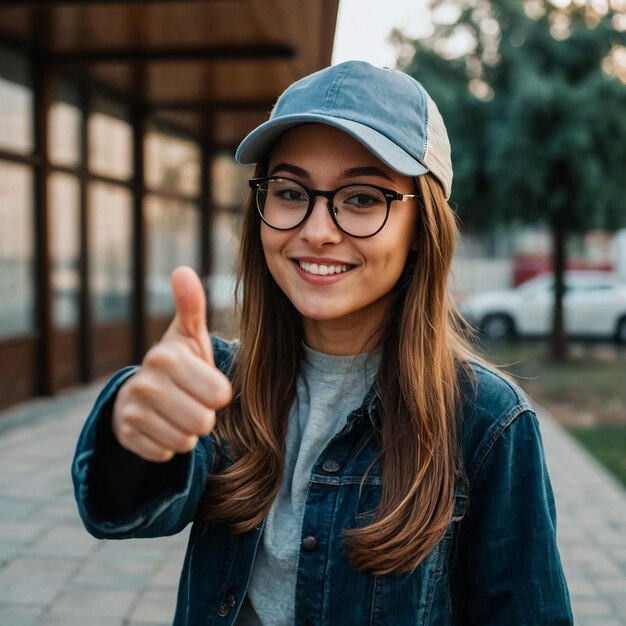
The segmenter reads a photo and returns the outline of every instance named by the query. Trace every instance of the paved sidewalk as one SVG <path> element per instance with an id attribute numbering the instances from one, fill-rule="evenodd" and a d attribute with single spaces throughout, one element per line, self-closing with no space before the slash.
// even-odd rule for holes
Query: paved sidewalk
<path id="1" fill-rule="evenodd" d="M 151 540 L 99 541 L 91 538 L 81 526 L 74 503 L 69 468 L 77 436 L 98 389 L 103 385 L 99 384 L 69 392 L 53 399 L 31 401 L 0 414 L 0 623 L 4 626 L 165 626 L 171 624 L 187 532 L 172 538 Z M 558 505 L 560 545 L 578 626 L 626 626 L 626 492 L 545 413 L 539 412 L 545 447 Z"/>
<path id="2" fill-rule="evenodd" d="M 152 540 L 98 541 L 86 533 L 77 514 L 70 474 L 70 465 L 79 432 L 102 382 L 90 387 L 67 393 L 50 400 L 35 400 L 0 414 L 0 624 L 4 626 L 164 626 L 172 623 L 177 587 L 187 535 Z"/>
<path id="3" fill-rule="evenodd" d="M 571 594 L 576 624 L 580 626 L 613 626 L 626 625 L 626 490 L 547 414 L 539 411 L 546 456 L 557 503 L 559 546 Z"/>

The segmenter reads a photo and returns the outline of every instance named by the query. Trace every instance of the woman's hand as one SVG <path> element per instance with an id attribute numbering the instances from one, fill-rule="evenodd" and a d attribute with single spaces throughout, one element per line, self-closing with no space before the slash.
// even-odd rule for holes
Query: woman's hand
<path id="1" fill-rule="evenodd" d="M 176 454 L 190 452 L 195 446 L 200 436 L 208 434 L 215 428 L 216 410 L 227 405 L 231 401 L 232 389 L 229 380 L 215 366 L 211 342 L 206 322 L 206 299 L 199 276 L 190 267 L 179 267 L 172 273 L 171 282 L 177 314 L 162 339 L 147 352 L 140 368 L 119 390 L 113 410 L 112 429 L 121 445 L 146 460 L 156 462 L 166 462 Z"/>

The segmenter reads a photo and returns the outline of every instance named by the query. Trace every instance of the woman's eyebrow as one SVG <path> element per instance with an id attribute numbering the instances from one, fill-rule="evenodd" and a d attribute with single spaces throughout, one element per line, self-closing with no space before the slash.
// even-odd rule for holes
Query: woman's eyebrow
<path id="1" fill-rule="evenodd" d="M 269 172 L 270 177 L 279 171 L 287 172 L 299 177 L 308 179 L 309 175 L 307 171 L 297 166 L 286 163 L 277 163 Z"/>
<path id="2" fill-rule="evenodd" d="M 362 166 L 360 167 L 350 168 L 342 171 L 339 175 L 343 178 L 349 178 L 361 176 L 377 176 L 385 178 L 391 182 L 395 182 L 385 171 L 375 166 Z"/>

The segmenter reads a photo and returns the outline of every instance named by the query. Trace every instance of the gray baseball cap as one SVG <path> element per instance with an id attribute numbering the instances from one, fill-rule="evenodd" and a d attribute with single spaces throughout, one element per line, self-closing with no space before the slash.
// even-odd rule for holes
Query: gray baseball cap
<path id="1" fill-rule="evenodd" d="M 263 159 L 281 134 L 293 127 L 307 123 L 320 123 L 336 127 L 356 139 L 393 170 L 404 175 L 417 176 L 430 172 L 439 180 L 448 199 L 451 191 L 452 169 L 449 139 L 443 120 L 434 102 L 419 82 L 401 71 L 376 67 L 362 61 L 350 61 L 329 67 L 307 76 L 292 84 L 278 99 L 267 121 L 247 135 L 236 150 L 236 160 L 242 164 L 254 163 Z"/>

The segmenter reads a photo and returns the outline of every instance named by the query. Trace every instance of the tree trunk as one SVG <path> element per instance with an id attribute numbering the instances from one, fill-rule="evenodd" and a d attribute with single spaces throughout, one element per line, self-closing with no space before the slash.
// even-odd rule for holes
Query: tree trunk
<path id="1" fill-rule="evenodd" d="M 564 326 L 563 303 L 565 288 L 564 276 L 566 259 L 565 248 L 567 229 L 567 217 L 564 210 L 560 210 L 552 214 L 551 219 L 552 243 L 552 264 L 554 275 L 554 292 L 553 325 L 549 343 L 549 359 L 554 362 L 563 362 L 567 359 L 568 345 Z"/>

